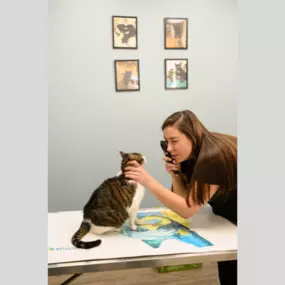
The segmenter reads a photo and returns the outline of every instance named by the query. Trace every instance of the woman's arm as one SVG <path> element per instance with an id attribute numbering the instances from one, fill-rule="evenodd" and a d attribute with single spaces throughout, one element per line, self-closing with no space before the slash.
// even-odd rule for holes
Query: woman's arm
<path id="1" fill-rule="evenodd" d="M 178 194 L 172 192 L 162 185 L 159 182 L 152 178 L 147 184 L 146 188 L 147 187 L 158 200 L 168 208 L 184 218 L 189 218 L 191 217 L 203 207 L 205 205 L 198 205 L 194 203 L 190 194 L 189 201 L 191 207 L 189 208 L 186 203 L 185 197 L 183 197 Z M 218 189 L 220 187 L 217 185 L 211 185 L 210 188 L 210 199 Z M 205 201 L 206 204 L 209 201 Z"/>
<path id="2" fill-rule="evenodd" d="M 204 205 L 199 205 L 195 204 L 190 195 L 189 202 L 191 207 L 189 208 L 186 203 L 185 196 L 180 196 L 180 195 L 170 191 L 151 176 L 147 173 L 143 167 L 136 162 L 132 162 L 133 166 L 129 166 L 125 168 L 125 176 L 133 180 L 134 180 L 145 187 L 150 190 L 155 197 L 163 204 L 168 208 L 184 218 L 189 218 L 195 214 Z M 219 188 L 218 185 L 210 185 L 210 199 Z M 205 201 L 206 204 L 209 201 Z"/>
<path id="3" fill-rule="evenodd" d="M 177 171 L 181 172 L 181 169 L 180 164 L 176 164 L 176 161 L 172 162 L 172 159 L 166 156 L 164 156 L 163 159 L 165 162 L 165 169 L 169 174 L 171 176 L 172 182 L 171 190 L 175 193 L 184 198 L 186 197 L 186 187 L 181 175 L 177 175 L 176 176 L 175 171 Z"/>
<path id="4" fill-rule="evenodd" d="M 152 178 L 149 183 L 148 182 L 146 187 L 147 187 L 158 200 L 168 208 L 184 218 L 189 218 L 195 214 L 201 207 L 192 203 L 190 204 L 191 208 L 188 207 L 185 199 L 186 193 L 182 196 L 178 194 L 179 190 L 175 190 L 174 186 L 173 188 L 175 192 L 172 192 L 168 189 L 159 183 L 159 182 Z"/>
<path id="5" fill-rule="evenodd" d="M 172 191 L 180 196 L 184 198 L 186 197 L 186 187 L 180 175 L 176 175 L 178 176 L 172 176 Z"/>

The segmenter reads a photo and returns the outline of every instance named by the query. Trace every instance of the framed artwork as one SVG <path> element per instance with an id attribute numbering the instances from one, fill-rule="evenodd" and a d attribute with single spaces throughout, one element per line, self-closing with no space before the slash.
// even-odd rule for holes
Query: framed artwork
<path id="1" fill-rule="evenodd" d="M 188 19 L 186 18 L 164 18 L 164 31 L 165 49 L 188 49 Z"/>
<path id="2" fill-rule="evenodd" d="M 188 59 L 165 59 L 165 89 L 167 90 L 188 89 Z"/>
<path id="3" fill-rule="evenodd" d="M 119 16 L 112 16 L 112 21 L 113 43 L 113 48 L 116 49 L 137 49 L 138 47 L 138 40 L 137 29 L 138 25 L 137 21 L 137 17 Z"/>
<path id="4" fill-rule="evenodd" d="M 117 92 L 124 91 L 139 91 L 140 89 L 140 81 L 139 64 L 139 60 L 115 60 L 114 62 L 115 74 L 115 88 Z"/>

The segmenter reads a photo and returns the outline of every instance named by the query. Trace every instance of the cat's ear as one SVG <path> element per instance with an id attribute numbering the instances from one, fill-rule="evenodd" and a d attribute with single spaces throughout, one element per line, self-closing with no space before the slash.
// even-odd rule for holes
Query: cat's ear
<path id="1" fill-rule="evenodd" d="M 121 151 L 120 152 L 120 153 L 123 159 L 123 157 L 127 154 Z"/>

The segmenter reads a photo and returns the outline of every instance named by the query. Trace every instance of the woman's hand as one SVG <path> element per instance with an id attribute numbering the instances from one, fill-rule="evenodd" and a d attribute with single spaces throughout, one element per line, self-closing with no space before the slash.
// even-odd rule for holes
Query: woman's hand
<path id="1" fill-rule="evenodd" d="M 153 179 L 141 165 L 136 161 L 132 161 L 128 162 L 128 164 L 130 166 L 125 167 L 124 172 L 125 176 L 130 179 L 135 181 L 145 187 L 148 188 L 148 186 L 151 182 Z"/>
<path id="2" fill-rule="evenodd" d="M 180 164 L 176 164 L 175 159 L 172 164 L 171 162 L 170 164 L 170 162 L 172 159 L 168 157 L 164 156 L 163 159 L 165 162 L 165 168 L 166 170 L 172 177 L 177 176 L 173 171 L 176 170 L 180 171 Z"/>

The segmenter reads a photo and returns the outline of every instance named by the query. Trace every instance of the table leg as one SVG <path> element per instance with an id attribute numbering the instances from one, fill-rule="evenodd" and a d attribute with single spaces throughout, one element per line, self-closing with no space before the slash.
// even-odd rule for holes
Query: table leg
<path id="1" fill-rule="evenodd" d="M 59 285 L 67 285 L 74 281 L 76 279 L 84 273 L 80 273 L 82 274 L 75 274 Z"/>

